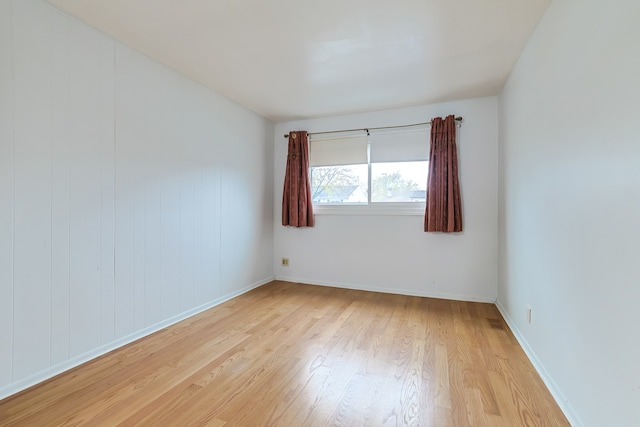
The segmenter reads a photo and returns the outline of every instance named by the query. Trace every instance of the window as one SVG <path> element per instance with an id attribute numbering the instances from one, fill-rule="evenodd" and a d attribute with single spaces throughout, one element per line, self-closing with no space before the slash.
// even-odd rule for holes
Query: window
<path id="1" fill-rule="evenodd" d="M 416 161 L 412 162 L 371 163 L 372 189 L 371 202 L 376 203 L 421 202 L 425 202 L 427 177 L 428 173 L 428 166 L 426 161 Z"/>
<path id="2" fill-rule="evenodd" d="M 369 213 L 394 214 L 423 214 L 426 191 L 428 168 L 429 132 L 424 129 L 372 131 L 369 136 L 357 132 L 330 138 L 311 138 L 310 143 L 310 168 L 313 204 L 315 212 L 321 214 L 365 214 Z"/>
<path id="3" fill-rule="evenodd" d="M 368 141 L 366 136 L 359 132 L 331 138 L 311 139 L 310 144 L 310 159 L 312 198 L 314 205 L 321 204 L 335 205 L 340 204 L 366 204 L 368 200 Z"/>
<path id="4" fill-rule="evenodd" d="M 367 204 L 368 200 L 368 168 L 366 164 L 356 164 L 352 165 L 344 165 L 312 167 L 311 173 L 312 199 L 314 204 Z"/>

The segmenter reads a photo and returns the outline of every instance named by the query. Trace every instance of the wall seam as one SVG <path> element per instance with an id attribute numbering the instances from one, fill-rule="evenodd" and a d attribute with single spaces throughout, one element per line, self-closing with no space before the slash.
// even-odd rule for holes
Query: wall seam
<path id="1" fill-rule="evenodd" d="M 50 87 L 49 108 L 49 151 L 49 178 L 50 176 L 49 185 L 49 213 L 50 217 L 49 244 L 50 267 L 49 272 L 49 335 L 49 357 L 48 366 L 51 367 L 52 363 L 53 329 L 53 263 L 54 259 L 53 240 L 53 132 L 54 125 L 53 120 L 53 106 L 54 102 L 53 95 L 54 82 L 53 73 L 53 17 L 51 13 L 48 13 L 49 23 L 49 83 Z"/>
<path id="2" fill-rule="evenodd" d="M 11 198 L 12 196 L 12 242 L 11 246 L 12 256 L 12 270 L 11 272 L 12 288 L 11 292 L 12 304 L 11 347 L 10 352 L 11 356 L 10 379 L 13 383 L 15 376 L 14 367 L 15 333 L 15 242 L 15 170 L 16 172 L 15 163 L 16 140 L 15 135 L 16 124 L 15 115 L 15 105 L 16 101 L 15 92 L 15 66 L 15 27 L 14 2 L 10 0 L 11 31 L 10 55 L 12 59 L 11 76 L 12 82 L 11 86 L 12 104 L 11 106 L 12 116 L 12 191 Z"/>
<path id="3" fill-rule="evenodd" d="M 117 221 L 117 199 L 116 195 L 117 191 L 117 121 L 116 117 L 117 113 L 117 44 L 112 41 L 113 64 L 112 62 L 114 75 L 113 86 L 113 134 L 112 148 L 113 150 L 113 230 L 113 245 L 112 262 L 113 284 L 111 298 L 114 302 L 112 306 L 113 316 L 113 339 L 116 340 L 116 306 L 115 302 L 116 282 L 116 251 L 117 243 L 116 239 Z"/>

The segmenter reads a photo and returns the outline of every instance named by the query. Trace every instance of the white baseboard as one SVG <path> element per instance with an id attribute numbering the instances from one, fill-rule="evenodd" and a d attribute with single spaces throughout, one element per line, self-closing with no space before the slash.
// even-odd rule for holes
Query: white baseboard
<path id="1" fill-rule="evenodd" d="M 530 361 L 538 373 L 569 422 L 574 427 L 581 427 L 583 425 L 570 403 L 566 398 L 558 386 L 548 373 L 542 363 L 521 332 L 513 321 L 504 307 L 498 299 L 495 304 L 499 311 L 503 317 Z"/>
<path id="2" fill-rule="evenodd" d="M 321 286 L 333 287 L 374 292 L 386 293 L 403 295 L 443 299 L 470 302 L 495 303 L 495 298 L 485 297 L 480 296 L 455 294 L 432 292 L 418 292 L 414 290 L 407 290 L 395 288 L 368 286 L 339 282 L 318 281 L 301 278 L 296 278 L 280 276 L 276 276 L 276 280 Z"/>
<path id="3" fill-rule="evenodd" d="M 64 362 L 38 372 L 30 376 L 0 388 L 0 400 L 10 396 L 87 362 L 125 345 L 135 341 L 195 315 L 252 290 L 274 280 L 274 276 L 265 279 L 211 301 L 187 311 L 140 330 L 102 346 L 68 360 Z"/>

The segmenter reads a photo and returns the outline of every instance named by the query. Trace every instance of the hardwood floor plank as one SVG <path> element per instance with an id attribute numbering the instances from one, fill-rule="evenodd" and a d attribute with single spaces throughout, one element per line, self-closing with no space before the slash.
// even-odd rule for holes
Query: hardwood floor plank
<path id="1" fill-rule="evenodd" d="M 479 427 L 488 426 L 484 407 L 483 402 L 480 391 L 476 389 L 470 388 L 466 388 L 464 393 L 466 406 L 468 410 L 469 417 L 471 421 L 471 425 L 474 427 Z"/>
<path id="2" fill-rule="evenodd" d="M 565 426 L 569 425 L 495 307 L 491 304 L 471 303 L 366 292 L 275 281 L 119 349 L 0 402 L 0 425 L 5 426 L 249 426 L 510 426 Z"/>

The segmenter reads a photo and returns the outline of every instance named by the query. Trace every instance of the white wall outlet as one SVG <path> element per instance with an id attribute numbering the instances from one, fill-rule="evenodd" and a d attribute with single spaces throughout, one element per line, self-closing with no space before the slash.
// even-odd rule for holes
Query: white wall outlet
<path id="1" fill-rule="evenodd" d="M 289 266 L 289 258 L 282 258 L 281 261 L 281 265 L 287 267 Z"/>

